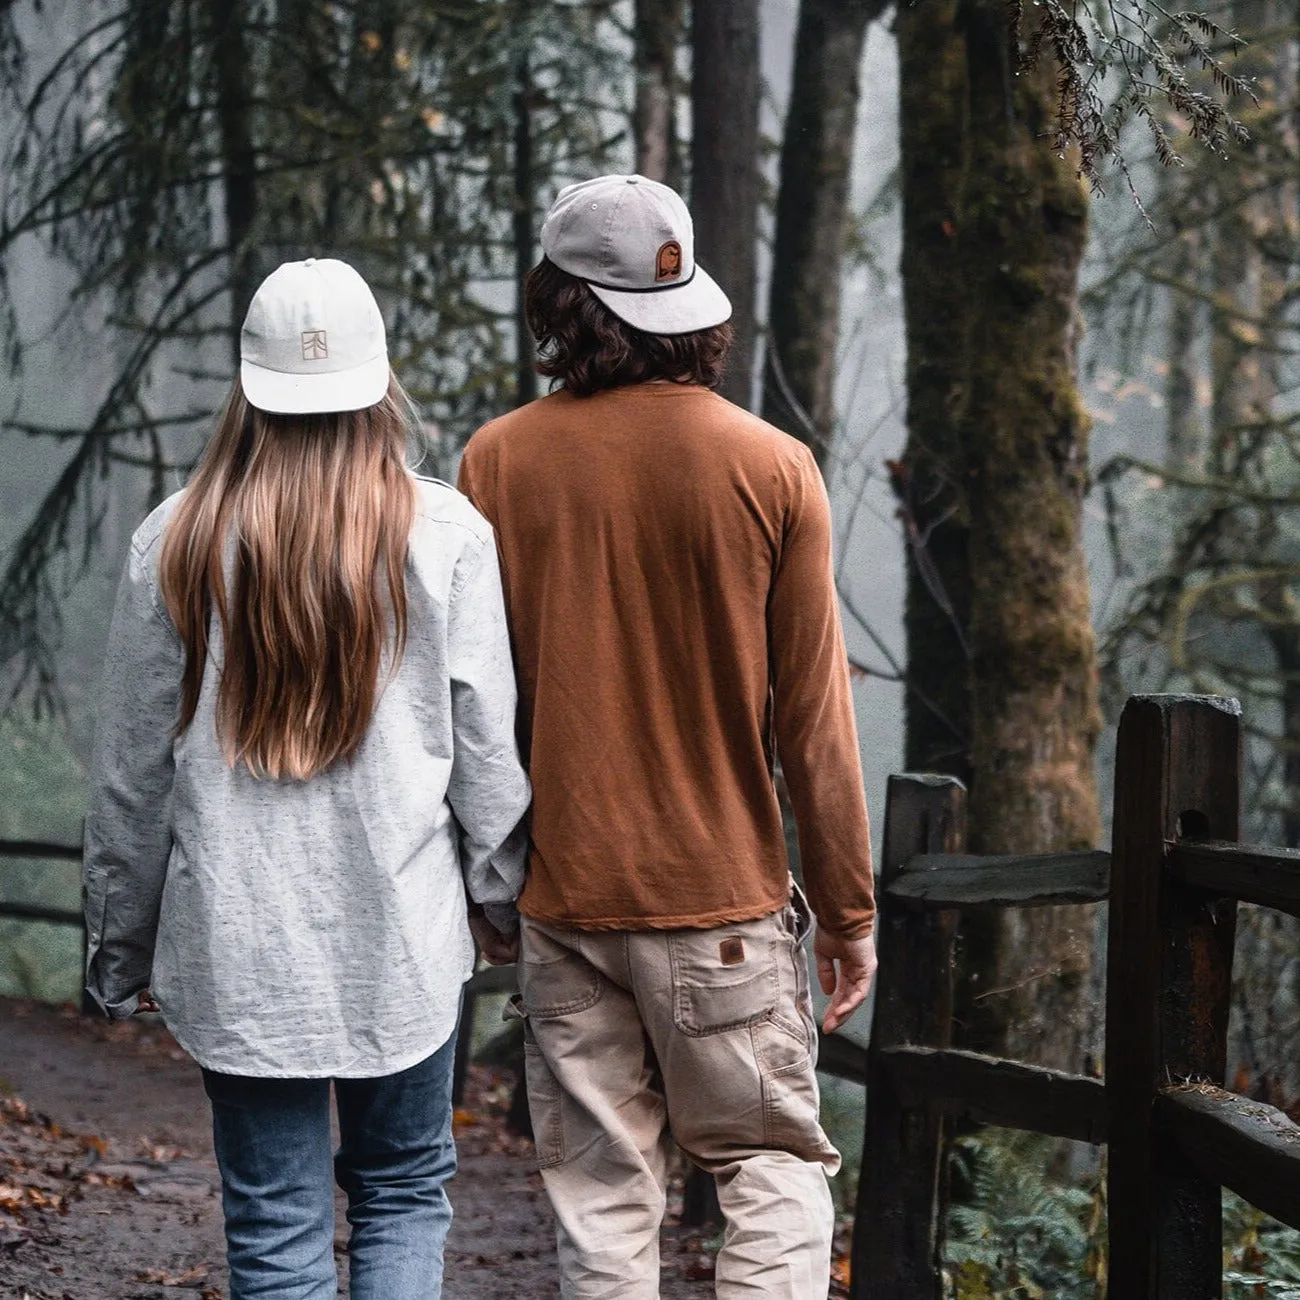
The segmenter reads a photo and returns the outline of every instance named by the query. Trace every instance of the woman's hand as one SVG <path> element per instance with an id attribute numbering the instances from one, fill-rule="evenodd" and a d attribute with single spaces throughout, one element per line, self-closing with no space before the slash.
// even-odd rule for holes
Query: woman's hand
<path id="1" fill-rule="evenodd" d="M 150 989 L 146 988 L 140 992 L 138 1004 L 135 1013 L 147 1012 L 156 1013 L 161 1009 L 152 997 Z"/>

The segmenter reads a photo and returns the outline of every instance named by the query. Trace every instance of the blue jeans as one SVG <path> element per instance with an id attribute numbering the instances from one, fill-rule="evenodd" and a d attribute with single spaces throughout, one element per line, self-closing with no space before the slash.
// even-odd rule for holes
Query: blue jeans
<path id="1" fill-rule="evenodd" d="M 333 1080 L 342 1142 L 331 1163 L 330 1080 L 249 1078 L 203 1071 L 204 1084 L 213 1108 L 214 1145 L 222 1178 L 231 1300 L 334 1300 L 338 1286 L 333 1254 L 334 1223 L 333 1180 L 347 1193 L 352 1300 L 440 1300 L 444 1245 L 453 1212 L 444 1187 L 456 1170 L 450 1095 L 456 1036 L 429 1057 L 405 1071 L 378 1078 Z"/>

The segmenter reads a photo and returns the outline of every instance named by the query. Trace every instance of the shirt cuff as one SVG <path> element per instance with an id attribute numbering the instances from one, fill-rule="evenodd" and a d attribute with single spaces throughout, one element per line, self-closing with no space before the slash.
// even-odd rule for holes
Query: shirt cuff
<path id="1" fill-rule="evenodd" d="M 520 926 L 520 915 L 517 903 L 512 901 L 504 903 L 494 902 L 483 904 L 483 914 L 492 926 L 504 936 L 509 937 L 516 933 Z"/>
<path id="2" fill-rule="evenodd" d="M 124 999 L 116 1002 L 106 1002 L 100 992 L 93 987 L 88 985 L 86 989 L 92 999 L 110 1021 L 128 1019 L 138 1012 L 143 988 Z"/>

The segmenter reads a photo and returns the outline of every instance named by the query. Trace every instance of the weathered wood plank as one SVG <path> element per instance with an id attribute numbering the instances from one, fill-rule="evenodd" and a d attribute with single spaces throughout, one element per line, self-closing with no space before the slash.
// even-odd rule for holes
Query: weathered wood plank
<path id="1" fill-rule="evenodd" d="M 84 918 L 82 912 L 65 909 L 53 908 L 16 902 L 0 901 L 0 918 L 45 922 L 80 927 L 84 925 Z"/>
<path id="2" fill-rule="evenodd" d="M 0 840 L 0 859 L 9 858 L 41 858 L 80 861 L 83 855 L 82 845 L 58 844 L 40 841 L 12 840 Z"/>
<path id="3" fill-rule="evenodd" d="M 1186 885 L 1300 916 L 1300 850 L 1242 845 L 1229 841 L 1177 841 L 1169 846 L 1168 859 L 1171 872 Z"/>
<path id="4" fill-rule="evenodd" d="M 939 1300 L 942 1285 L 938 1259 L 942 1189 L 943 1118 L 939 1111 L 914 1104 L 894 1088 L 881 1056 L 885 1048 L 909 1044 L 944 1047 L 950 1042 L 952 1006 L 952 954 L 957 913 L 950 911 L 908 911 L 888 895 L 888 887 L 907 871 L 909 859 L 920 853 L 957 852 L 965 847 L 965 789 L 957 779 L 939 776 L 890 776 L 886 803 L 880 916 L 877 929 L 879 964 L 868 1070 L 865 1151 L 851 1251 L 851 1300 Z"/>
<path id="5" fill-rule="evenodd" d="M 924 908 L 1025 907 L 1105 901 L 1109 893 L 1110 855 L 1102 850 L 1024 856 L 918 855 L 910 861 L 906 872 L 886 887 L 886 892 L 903 906 Z"/>
<path id="6" fill-rule="evenodd" d="M 1300 1127 L 1279 1110 L 1208 1085 L 1190 1085 L 1165 1090 L 1156 1101 L 1156 1119 L 1162 1130 L 1176 1141 L 1183 1154 L 1211 1181 L 1225 1185 L 1258 1208 L 1295 1228 L 1300 1228 Z"/>
<path id="7" fill-rule="evenodd" d="M 1206 697 L 1141 696 L 1130 699 L 1121 718 L 1117 755 L 1107 978 L 1106 1084 L 1109 1091 L 1108 1211 L 1110 1251 L 1109 1300 L 1218 1300 L 1221 1293 L 1221 1189 L 1159 1138 L 1152 1119 L 1154 1098 L 1171 1078 L 1203 1078 L 1222 1084 L 1226 1063 L 1226 1035 L 1236 904 L 1187 888 L 1163 868 L 1167 841 L 1187 837 L 1233 840 L 1237 837 L 1240 769 L 1240 710 L 1236 702 Z"/>
<path id="8" fill-rule="evenodd" d="M 1096 1144 L 1106 1142 L 1107 1104 L 1104 1084 L 1097 1079 L 990 1057 L 979 1053 L 903 1046 L 884 1049 L 881 1056 L 897 1093 L 913 1105 L 927 1104 L 942 1110 L 946 1115 Z"/>

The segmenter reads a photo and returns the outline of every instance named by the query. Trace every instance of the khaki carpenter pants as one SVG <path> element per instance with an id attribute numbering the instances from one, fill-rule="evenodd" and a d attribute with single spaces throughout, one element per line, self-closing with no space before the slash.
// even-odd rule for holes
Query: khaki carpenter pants
<path id="1" fill-rule="evenodd" d="M 833 1208 L 826 1177 L 839 1168 L 839 1157 L 820 1127 L 815 1067 L 816 1037 L 802 940 L 807 926 L 791 906 L 765 918 L 706 930 L 603 932 L 553 929 L 524 917 L 520 971 L 526 1026 L 527 1089 L 543 1179 L 556 1215 L 563 1300 L 657 1300 L 659 1293 L 659 1231 L 665 1207 L 666 1161 L 669 1133 L 692 1161 L 715 1175 L 726 1227 L 717 1261 L 716 1293 L 720 1300 L 821 1300 L 828 1294 Z"/>

